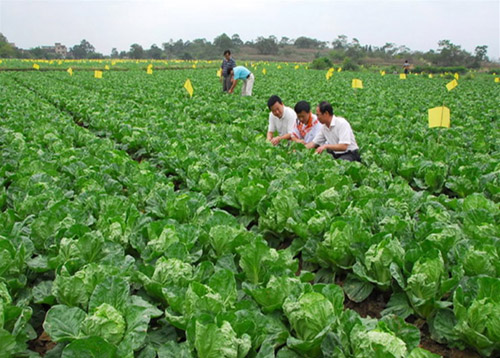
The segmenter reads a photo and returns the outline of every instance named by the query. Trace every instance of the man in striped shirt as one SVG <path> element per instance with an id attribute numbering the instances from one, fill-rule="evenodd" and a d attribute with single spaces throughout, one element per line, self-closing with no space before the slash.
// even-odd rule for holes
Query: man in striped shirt
<path id="1" fill-rule="evenodd" d="M 224 58 L 221 65 L 221 81 L 224 93 L 225 92 L 227 92 L 231 87 L 231 77 L 228 73 L 229 68 L 233 68 L 236 67 L 236 63 L 234 59 L 231 57 L 231 54 L 230 50 L 225 50 L 224 53 Z"/>
<path id="2" fill-rule="evenodd" d="M 312 141 L 321 128 L 321 124 L 318 120 L 316 115 L 312 114 L 309 102 L 303 101 L 299 101 L 294 108 L 297 117 L 292 133 L 291 140 L 306 145 Z"/>

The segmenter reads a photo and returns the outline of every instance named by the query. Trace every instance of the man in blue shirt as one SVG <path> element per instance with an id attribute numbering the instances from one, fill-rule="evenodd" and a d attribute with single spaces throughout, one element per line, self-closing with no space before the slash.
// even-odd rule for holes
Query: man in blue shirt
<path id="1" fill-rule="evenodd" d="M 228 69 L 228 73 L 231 77 L 232 85 L 228 92 L 229 93 L 233 93 L 239 79 L 243 81 L 242 96 L 251 96 L 254 82 L 254 76 L 246 67 L 242 66 L 238 66 Z"/>
<path id="2" fill-rule="evenodd" d="M 225 52 L 224 50 L 224 58 L 221 65 L 221 80 L 224 93 L 225 92 L 227 92 L 231 86 L 231 78 L 229 74 L 228 76 L 228 70 L 230 67 L 233 68 L 237 65 L 236 64 L 235 60 L 231 57 L 231 53 L 230 50 L 226 50 Z"/>

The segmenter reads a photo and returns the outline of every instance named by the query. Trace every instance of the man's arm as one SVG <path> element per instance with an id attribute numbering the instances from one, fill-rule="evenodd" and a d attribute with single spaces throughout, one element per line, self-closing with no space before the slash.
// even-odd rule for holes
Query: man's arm
<path id="1" fill-rule="evenodd" d="M 319 145 L 312 141 L 306 144 L 305 145 L 306 148 L 309 149 L 315 148 L 319 146 Z"/>
<path id="2" fill-rule="evenodd" d="M 234 89 L 235 88 L 238 81 L 239 80 L 233 79 L 232 80 L 232 85 L 230 89 L 229 88 L 228 93 L 233 93 Z"/>
<path id="3" fill-rule="evenodd" d="M 316 150 L 316 151 L 318 154 L 323 152 L 323 151 L 328 149 L 331 150 L 340 152 L 345 151 L 347 150 L 348 146 L 348 144 L 324 144 L 326 145 L 319 146 Z"/>
<path id="4" fill-rule="evenodd" d="M 307 144 L 304 140 L 299 138 L 294 135 L 292 135 L 291 138 L 292 141 L 306 145 Z"/>
<path id="5" fill-rule="evenodd" d="M 271 142 L 273 145 L 277 145 L 281 140 L 287 140 L 291 139 L 292 135 L 291 133 L 288 133 L 282 136 L 278 136 L 271 139 Z"/>

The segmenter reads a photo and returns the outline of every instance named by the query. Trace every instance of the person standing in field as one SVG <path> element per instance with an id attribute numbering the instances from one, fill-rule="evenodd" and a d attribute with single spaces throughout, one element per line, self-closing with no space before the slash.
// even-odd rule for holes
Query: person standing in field
<path id="1" fill-rule="evenodd" d="M 266 139 L 274 145 L 276 145 L 282 140 L 291 140 L 295 122 L 297 117 L 295 111 L 291 108 L 284 105 L 280 97 L 276 95 L 272 95 L 269 99 L 267 105 L 270 110 L 268 130 Z M 276 131 L 278 132 L 279 136 L 273 137 Z"/>
<path id="2" fill-rule="evenodd" d="M 330 103 L 322 100 L 318 105 L 316 110 L 318 119 L 322 126 L 320 130 L 312 141 L 306 145 L 306 148 L 316 148 L 316 153 L 321 153 L 325 150 L 332 154 L 335 159 L 340 159 L 350 161 L 356 161 L 361 162 L 360 152 L 350 125 L 346 119 L 333 115 L 333 109 Z"/>
<path id="3" fill-rule="evenodd" d="M 232 68 L 236 67 L 236 63 L 235 61 L 231 56 L 231 51 L 229 50 L 225 50 L 223 56 L 224 54 L 224 58 L 221 65 L 221 77 L 220 77 L 222 85 L 223 92 L 227 92 L 231 86 L 231 78 L 228 74 L 228 68 Z"/>
<path id="4" fill-rule="evenodd" d="M 246 67 L 242 66 L 237 66 L 233 68 L 231 67 L 228 68 L 228 75 L 231 79 L 232 84 L 227 93 L 233 93 L 238 81 L 241 80 L 243 81 L 242 92 L 242 96 L 251 96 L 254 82 L 255 79 L 253 74 Z"/>
<path id="5" fill-rule="evenodd" d="M 405 60 L 404 65 L 403 63 L 404 74 L 407 74 L 405 75 L 409 74 L 410 66 L 409 62 L 407 61 L 409 60 Z"/>
<path id="6" fill-rule="evenodd" d="M 300 101 L 295 105 L 294 110 L 297 116 L 291 136 L 291 140 L 305 145 L 311 142 L 315 137 L 321 128 L 321 124 L 318 120 L 316 115 L 311 112 L 310 105 L 307 101 Z"/>

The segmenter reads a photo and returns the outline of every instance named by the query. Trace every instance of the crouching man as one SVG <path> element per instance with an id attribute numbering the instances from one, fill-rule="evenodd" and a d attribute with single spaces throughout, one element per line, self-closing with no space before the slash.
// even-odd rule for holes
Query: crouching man
<path id="1" fill-rule="evenodd" d="M 333 115 L 333 108 L 329 102 L 323 101 L 316 108 L 317 117 L 322 126 L 312 142 L 308 143 L 305 147 L 310 148 L 316 148 L 316 153 L 321 153 L 325 150 L 332 154 L 335 159 L 340 159 L 350 161 L 356 161 L 361 162 L 360 152 L 350 125 L 345 118 L 339 117 Z"/>

